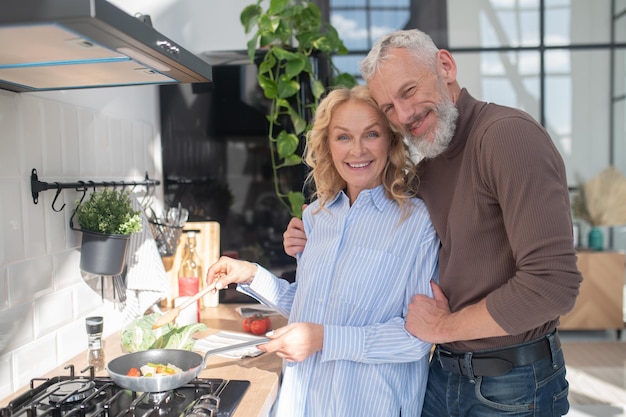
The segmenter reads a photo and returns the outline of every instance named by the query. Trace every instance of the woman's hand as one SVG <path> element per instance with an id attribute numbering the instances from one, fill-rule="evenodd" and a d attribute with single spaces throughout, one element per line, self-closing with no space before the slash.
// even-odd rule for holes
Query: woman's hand
<path id="1" fill-rule="evenodd" d="M 289 324 L 290 325 L 277 329 L 266 334 L 270 341 L 256 347 L 265 352 L 276 352 L 277 356 L 291 362 L 298 362 L 302 361 L 323 348 L 323 336 L 324 332 L 323 325 L 319 324 L 303 322 Z"/>
<path id="2" fill-rule="evenodd" d="M 207 285 L 211 285 L 215 281 L 215 289 L 218 290 L 225 288 L 232 283 L 251 283 L 258 269 L 256 265 L 246 261 L 238 260 L 225 256 L 221 256 L 219 260 L 210 267 L 207 272 L 206 281 Z"/>

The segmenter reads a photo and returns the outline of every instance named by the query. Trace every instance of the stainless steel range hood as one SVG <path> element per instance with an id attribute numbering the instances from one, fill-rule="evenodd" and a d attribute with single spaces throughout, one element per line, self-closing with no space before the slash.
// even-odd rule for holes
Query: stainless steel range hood
<path id="1" fill-rule="evenodd" d="M 21 0 L 4 6 L 0 18 L 0 88 L 18 92 L 149 84 L 188 83 L 210 82 L 212 78 L 211 66 L 207 62 L 186 50 L 158 32 L 143 20 L 130 15 L 104 0 Z"/>

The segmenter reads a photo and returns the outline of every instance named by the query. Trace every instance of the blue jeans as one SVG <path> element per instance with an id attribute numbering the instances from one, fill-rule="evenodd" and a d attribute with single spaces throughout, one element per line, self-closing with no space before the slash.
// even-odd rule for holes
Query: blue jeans
<path id="1" fill-rule="evenodd" d="M 514 416 L 551 417 L 565 415 L 569 409 L 567 379 L 563 353 L 560 348 L 552 358 L 548 358 L 526 365 L 516 367 L 506 374 L 495 377 L 477 376 L 473 381 L 467 376 L 452 374 L 443 370 L 436 354 L 431 362 L 424 403 L 422 417 L 487 417 Z"/>

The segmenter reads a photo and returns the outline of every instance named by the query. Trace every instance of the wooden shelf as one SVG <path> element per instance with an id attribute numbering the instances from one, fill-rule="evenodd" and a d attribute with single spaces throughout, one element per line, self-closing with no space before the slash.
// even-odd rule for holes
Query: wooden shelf
<path id="1" fill-rule="evenodd" d="M 602 251 L 598 252 L 578 252 L 578 267 L 583 277 L 579 295 L 573 310 L 561 317 L 559 330 L 615 330 L 620 331 L 624 328 L 623 305 L 623 296 L 625 281 L 624 275 L 625 271 L 625 254 L 617 252 Z"/>

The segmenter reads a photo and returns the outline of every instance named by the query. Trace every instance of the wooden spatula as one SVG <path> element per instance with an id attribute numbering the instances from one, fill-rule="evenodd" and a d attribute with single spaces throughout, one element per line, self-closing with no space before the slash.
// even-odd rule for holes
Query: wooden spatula
<path id="1" fill-rule="evenodd" d="M 212 284 L 206 287 L 202 290 L 192 296 L 181 305 L 173 308 L 161 316 L 157 318 L 155 322 L 152 326 L 152 329 L 156 329 L 166 324 L 171 322 L 177 318 L 181 311 L 191 305 L 195 302 L 200 298 L 207 294 L 211 291 L 215 289 L 216 280 Z"/>

